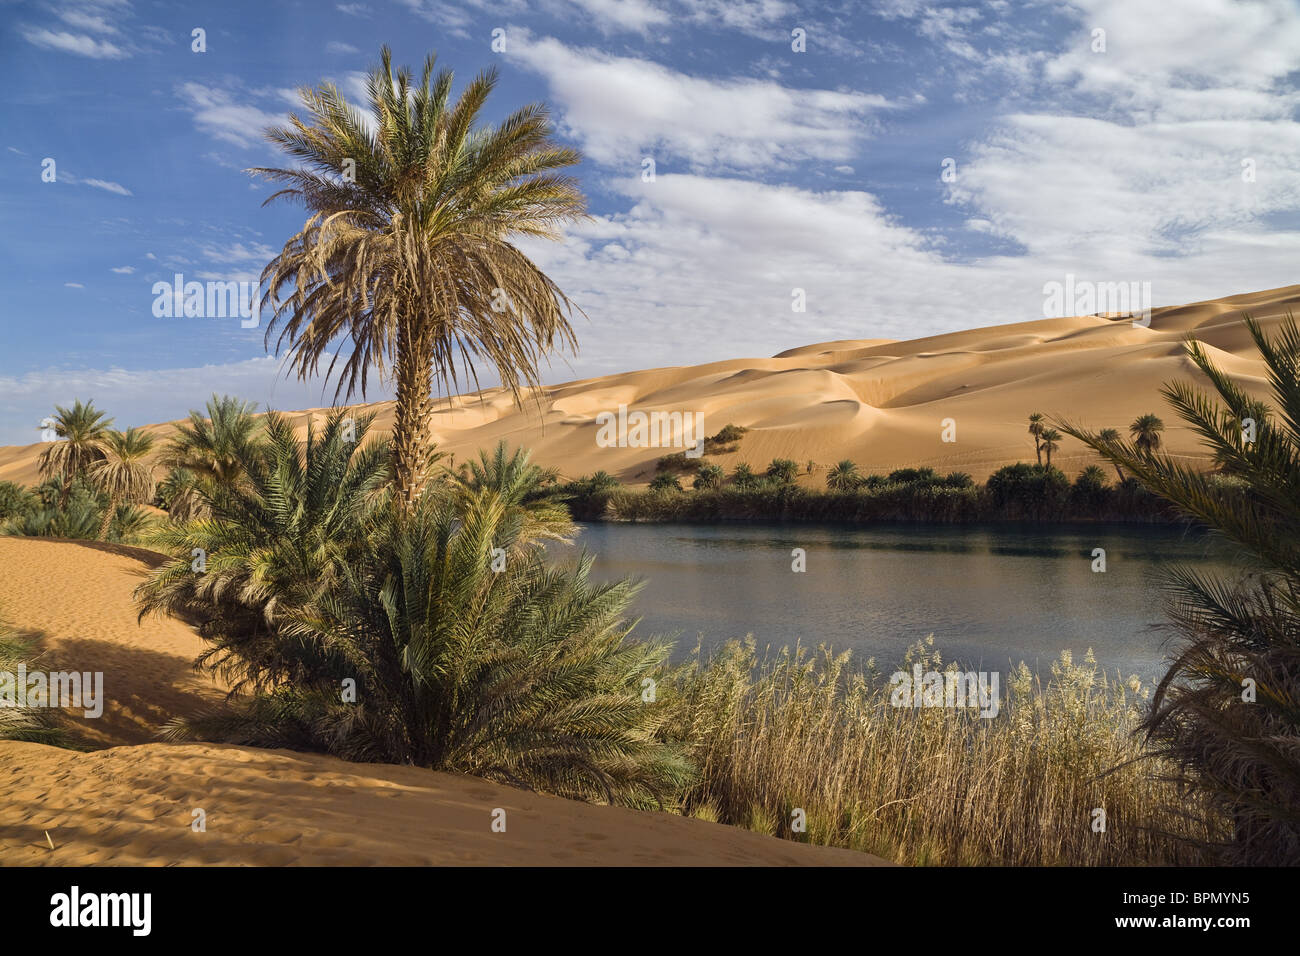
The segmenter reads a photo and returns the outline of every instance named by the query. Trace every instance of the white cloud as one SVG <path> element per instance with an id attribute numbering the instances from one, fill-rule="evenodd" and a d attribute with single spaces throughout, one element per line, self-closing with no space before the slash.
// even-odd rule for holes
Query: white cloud
<path id="1" fill-rule="evenodd" d="M 110 270 L 114 273 L 128 275 L 132 274 L 136 271 L 135 267 L 127 265 L 128 266 L 115 267 Z"/>
<path id="2" fill-rule="evenodd" d="M 263 142 L 263 131 L 269 126 L 284 123 L 285 115 L 266 111 L 248 103 L 237 102 L 231 91 L 190 81 L 178 86 L 177 94 L 187 105 L 199 130 L 220 140 L 244 147 L 248 147 Z"/>
<path id="3" fill-rule="evenodd" d="M 118 183 L 94 178 L 87 178 L 79 180 L 82 184 L 124 196 L 130 196 L 134 194 L 130 190 Z"/>
<path id="4" fill-rule="evenodd" d="M 681 159 L 695 169 L 770 169 L 806 159 L 841 162 L 853 157 L 870 131 L 873 115 L 891 106 L 883 96 L 821 89 L 801 90 L 753 79 L 711 80 L 689 76 L 648 60 L 618 57 L 595 50 L 575 50 L 553 39 L 516 39 L 506 54 L 546 77 L 552 98 L 562 107 L 564 128 L 581 142 L 587 154 L 600 163 L 639 169 L 642 157 L 649 154 L 659 161 Z"/>
<path id="5" fill-rule="evenodd" d="M 360 52 L 358 48 L 350 44 L 337 41 L 329 41 L 325 47 L 325 52 L 331 54 L 356 54 Z"/>
<path id="6" fill-rule="evenodd" d="M 373 12 L 370 7 L 363 3 L 345 3 L 336 5 L 336 9 L 347 15 L 359 17 L 368 17 Z"/>
<path id="7" fill-rule="evenodd" d="M 63 286 L 70 288 L 81 289 L 85 288 L 84 284 L 73 282 L 65 282 Z"/>
<path id="8" fill-rule="evenodd" d="M 58 16 L 66 23 L 75 28 L 92 32 L 115 34 L 119 32 L 118 28 L 109 22 L 103 15 L 85 10 L 65 9 L 58 12 Z"/>
<path id="9" fill-rule="evenodd" d="M 1295 91 L 1278 89 L 1281 80 L 1300 69 L 1300 17 L 1292 0 L 1200 0 L 1192 4 L 1173 4 L 1158 0 L 1074 0 L 1078 26 L 1066 50 L 1048 64 L 1046 75 L 1057 82 L 1073 84 L 1080 93 L 1096 95 L 1117 110 L 1158 121 L 1216 118 L 1278 118 L 1292 116 L 1300 101 Z M 1092 30 L 1105 30 L 1106 52 L 1092 52 Z"/>
<path id="10" fill-rule="evenodd" d="M 39 47 L 97 59 L 119 59 L 131 55 L 113 42 L 96 40 L 90 36 L 40 28 L 27 28 L 22 31 L 23 37 L 31 44 Z"/>

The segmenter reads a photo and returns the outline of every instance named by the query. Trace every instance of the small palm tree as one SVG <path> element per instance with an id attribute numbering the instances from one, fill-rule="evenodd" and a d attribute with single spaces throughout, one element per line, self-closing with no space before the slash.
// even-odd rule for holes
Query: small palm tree
<path id="1" fill-rule="evenodd" d="M 713 489 L 720 487 L 725 477 L 724 469 L 719 465 L 710 463 L 700 466 L 693 482 L 693 487 L 697 490 Z"/>
<path id="2" fill-rule="evenodd" d="M 740 490 L 748 490 L 754 487 L 757 483 L 757 477 L 750 466 L 742 461 L 736 465 L 732 472 L 730 479 L 733 485 Z"/>
<path id="3" fill-rule="evenodd" d="M 798 471 L 796 463 L 792 459 L 776 458 L 771 461 L 766 473 L 768 477 L 781 484 L 787 484 L 795 481 Z"/>
<path id="4" fill-rule="evenodd" d="M 827 485 L 830 489 L 840 491 L 848 491 L 857 487 L 861 479 L 857 465 L 851 460 L 845 459 L 834 465 L 827 475 Z"/>
<path id="5" fill-rule="evenodd" d="M 191 410 L 187 421 L 180 423 L 160 457 L 160 463 L 171 469 L 166 487 L 171 497 L 168 510 L 178 521 L 203 516 L 207 513 L 205 501 L 236 489 L 244 477 L 247 462 L 255 456 L 262 429 L 254 403 L 246 403 L 234 397 L 213 395 L 206 404 L 206 412 Z"/>
<path id="6" fill-rule="evenodd" d="M 506 442 L 501 440 L 490 455 L 481 449 L 478 460 L 461 463 L 465 471 L 456 478 L 463 492 L 472 495 L 486 489 L 494 491 L 505 504 L 509 521 L 520 523 L 514 534 L 521 542 L 529 544 L 543 540 L 570 541 L 577 529 L 566 507 L 555 491 L 554 473 L 531 463 L 531 452 L 521 448 L 508 454 Z"/>
<path id="7" fill-rule="evenodd" d="M 1134 440 L 1135 447 L 1143 454 L 1149 455 L 1159 450 L 1161 446 L 1161 439 L 1160 432 L 1164 429 L 1164 424 L 1156 415 L 1148 413 L 1137 418 L 1130 426 L 1130 433 Z"/>
<path id="8" fill-rule="evenodd" d="M 1028 432 L 1034 437 L 1037 460 L 1038 465 L 1043 465 L 1042 454 L 1041 437 L 1046 427 L 1045 420 L 1045 416 L 1041 413 L 1036 412 L 1029 415 L 1029 423 Z"/>
<path id="9" fill-rule="evenodd" d="M 267 693 L 235 701 L 234 712 L 174 721 L 167 730 L 171 739 L 213 738 L 229 742 L 325 751 L 347 759 L 404 763 L 478 776 L 574 798 L 645 807 L 660 806 L 691 779 L 691 766 L 676 746 L 663 741 L 666 706 L 643 698 L 645 680 L 662 679 L 669 646 L 629 640 L 627 613 L 638 587 L 629 580 L 592 584 L 590 555 L 570 567 L 548 567 L 536 550 L 518 547 L 511 535 L 507 504 L 491 488 L 463 496 L 433 486 L 402 519 L 387 510 L 328 600 L 292 611 L 282 637 L 302 663 L 292 680 Z M 498 545 L 512 555 L 504 569 L 495 572 L 489 556 Z M 347 679 L 356 683 L 355 700 L 346 700 L 339 689 Z"/>
<path id="10" fill-rule="evenodd" d="M 59 504 L 60 509 L 65 508 L 75 479 L 84 478 L 90 465 L 104 457 L 104 443 L 113 423 L 113 419 L 105 419 L 105 413 L 94 408 L 93 401 L 83 404 L 78 398 L 71 409 L 56 405 L 56 413 L 52 418 L 53 428 L 58 440 L 49 443 L 39 458 L 39 471 L 43 478 L 60 477 L 63 481 Z"/>
<path id="11" fill-rule="evenodd" d="M 290 419 L 272 412 L 265 419 L 265 440 L 247 443 L 238 451 L 240 481 L 230 488 L 207 482 L 200 490 L 207 519 L 167 523 L 152 535 L 150 545 L 170 556 L 134 593 L 142 614 L 167 613 L 199 622 L 200 633 L 210 644 L 195 664 L 222 674 L 236 690 L 271 687 L 292 679 L 304 667 L 302 646 L 282 634 L 289 613 L 316 607 L 336 592 L 357 556 L 378 509 L 386 506 L 391 488 L 391 453 L 385 440 L 365 441 L 374 415 L 357 415 L 349 428 L 343 410 L 334 410 L 321 428 L 309 424 L 305 442 L 299 442 Z"/>
<path id="12" fill-rule="evenodd" d="M 1099 441 L 1106 445 L 1114 445 L 1120 441 L 1120 436 L 1118 431 L 1113 428 L 1104 428 L 1098 434 Z M 1115 468 L 1119 482 L 1123 484 L 1125 477 L 1119 462 L 1113 460 L 1112 462 Z"/>
<path id="13" fill-rule="evenodd" d="M 676 475 L 664 473 L 656 476 L 649 484 L 650 491 L 672 491 L 679 492 L 683 490 L 681 486 L 680 481 Z"/>
<path id="14" fill-rule="evenodd" d="M 99 532 L 99 538 L 104 540 L 120 503 L 134 504 L 147 502 L 153 494 L 154 487 L 153 470 L 147 460 L 152 452 L 155 438 L 137 428 L 130 428 L 126 432 L 109 431 L 104 442 L 105 457 L 91 464 L 88 474 L 93 483 L 108 497 L 108 503 Z"/>
<path id="15" fill-rule="evenodd" d="M 394 71 L 387 46 L 367 83 L 369 121 L 330 83 L 301 91 L 306 118 L 291 113 L 288 125 L 268 128 L 266 136 L 302 166 L 254 170 L 283 187 L 267 201 L 284 197 L 302 204 L 310 217 L 262 272 L 263 306 L 274 309 L 266 334 L 268 344 L 277 331 L 276 350 L 287 345 L 295 373 L 306 380 L 325 359 L 327 375 L 339 367 L 338 393 L 364 395 L 370 370 L 396 381 L 393 442 L 398 500 L 408 508 L 424 487 L 432 442 L 432 391 L 436 381 L 449 393 L 458 389 L 457 363 L 477 388 L 476 362 L 485 361 L 518 401 L 522 389 L 539 385 L 539 361 L 556 346 L 576 348 L 569 298 L 515 244 L 518 240 L 559 239 L 564 224 L 585 218 L 585 201 L 575 181 L 563 172 L 581 161 L 578 151 L 554 144 L 547 108 L 537 103 L 517 110 L 496 126 L 483 126 L 479 115 L 498 78 L 494 69 L 479 74 L 453 103 L 451 70 L 434 71 L 435 57 L 428 57 L 418 85 L 409 69 Z"/>
<path id="16" fill-rule="evenodd" d="M 1061 433 L 1054 428 L 1045 428 L 1039 437 L 1041 449 L 1046 454 L 1046 464 L 1050 469 L 1052 453 L 1059 449 L 1059 444 L 1061 437 Z"/>

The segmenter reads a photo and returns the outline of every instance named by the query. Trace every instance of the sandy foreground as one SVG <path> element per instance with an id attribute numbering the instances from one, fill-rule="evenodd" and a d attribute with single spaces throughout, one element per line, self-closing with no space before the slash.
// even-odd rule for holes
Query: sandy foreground
<path id="1" fill-rule="evenodd" d="M 818 464 L 801 482 L 823 487 L 827 468 L 844 457 L 855 460 L 864 473 L 927 465 L 944 473 L 961 470 L 981 481 L 1000 466 L 1035 457 L 1025 418 L 1035 410 L 1095 428 L 1116 427 L 1124 433 L 1136 416 L 1151 411 L 1166 420 L 1165 445 L 1172 454 L 1202 457 L 1197 437 L 1174 419 L 1158 390 L 1166 380 L 1201 376 L 1184 354 L 1183 341 L 1190 334 L 1205 343 L 1222 368 L 1259 397 L 1267 393 L 1263 367 L 1241 318 L 1248 313 L 1272 328 L 1289 309 L 1300 313 L 1300 285 L 1155 310 L 1147 328 L 1126 317 L 1085 316 L 1031 321 L 897 342 L 867 338 L 795 348 L 772 358 L 741 358 L 700 365 L 628 372 L 551 386 L 520 408 L 498 389 L 455 400 L 436 415 L 435 430 L 440 449 L 459 463 L 502 440 L 532 449 L 535 461 L 571 478 L 603 469 L 631 484 L 649 482 L 656 458 L 675 449 L 600 447 L 597 414 L 625 405 L 634 410 L 701 413 L 706 435 L 731 422 L 752 429 L 733 454 L 710 457 L 728 470 L 743 461 L 759 468 L 778 456 Z M 27 484 L 36 482 L 40 444 L 0 448 L 0 478 Z M 1092 451 L 1067 437 L 1052 460 L 1072 475 L 1098 459 Z M 392 427 L 392 403 L 376 403 L 379 427 Z M 949 417 L 956 423 L 956 443 L 941 441 L 942 422 Z M 316 409 L 294 413 L 301 425 L 326 414 Z M 164 439 L 173 429 L 165 424 L 151 427 Z"/>
<path id="2" fill-rule="evenodd" d="M 67 712 L 65 720 L 87 745 L 101 749 L 85 753 L 27 743 L 0 741 L 0 865 L 248 865 L 325 864 L 428 865 L 883 865 L 880 859 L 851 851 L 803 845 L 705 821 L 586 804 L 521 791 L 474 778 L 399 766 L 350 763 L 326 756 L 218 745 L 150 743 L 155 728 L 167 718 L 221 701 L 224 688 L 190 668 L 203 643 L 189 626 L 169 618 L 137 619 L 130 594 L 158 557 L 140 549 L 86 542 L 0 537 L 0 617 L 35 641 L 44 670 L 103 671 L 107 707 L 98 720 Z M 491 831 L 492 813 L 505 809 L 506 832 Z M 192 830 L 196 808 L 205 812 L 206 831 Z"/>
<path id="3" fill-rule="evenodd" d="M 880 859 L 853 851 L 798 844 L 731 827 L 666 814 L 592 805 L 512 789 L 475 778 L 391 765 L 353 764 L 326 756 L 203 744 L 129 746 L 78 755 L 35 744 L 0 742 L 0 858 L 6 865 L 561 865 L 643 866 L 654 865 L 884 865 Z M 505 833 L 491 831 L 493 810 L 505 810 Z M 206 832 L 192 830 L 195 809 L 205 811 Z"/>

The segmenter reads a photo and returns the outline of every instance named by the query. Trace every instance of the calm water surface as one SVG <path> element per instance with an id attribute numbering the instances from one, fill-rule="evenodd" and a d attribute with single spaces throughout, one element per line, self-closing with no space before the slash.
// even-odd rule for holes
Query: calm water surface
<path id="1" fill-rule="evenodd" d="M 808 525 L 635 525 L 585 524 L 575 546 L 597 554 L 593 575 L 602 580 L 632 575 L 645 581 L 635 610 L 643 619 L 634 634 L 676 637 L 678 658 L 690 652 L 699 634 L 706 648 L 752 632 L 760 647 L 827 643 L 892 669 L 909 645 L 931 633 L 945 657 L 976 669 L 1001 670 L 1022 660 L 1042 673 L 1066 647 L 1080 657 L 1089 646 L 1108 673 L 1136 674 L 1149 682 L 1162 673 L 1161 599 L 1157 573 L 1163 562 L 1182 561 L 1229 571 L 1226 553 L 1205 536 L 1174 529 L 1137 526 L 1085 526 L 1044 530 L 986 526 L 875 525 L 865 529 Z M 793 548 L 807 551 L 807 573 L 791 572 Z M 1092 572 L 1093 548 L 1106 549 L 1107 572 Z"/>

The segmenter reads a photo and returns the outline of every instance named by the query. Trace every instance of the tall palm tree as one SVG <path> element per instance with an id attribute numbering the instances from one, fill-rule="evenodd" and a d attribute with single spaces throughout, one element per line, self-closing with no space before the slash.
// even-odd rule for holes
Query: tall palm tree
<path id="1" fill-rule="evenodd" d="M 1166 570 L 1167 612 L 1177 636 L 1171 667 L 1156 688 L 1145 728 L 1157 751 L 1179 768 L 1181 782 L 1219 807 L 1231 824 L 1231 837 L 1218 849 L 1227 863 L 1293 866 L 1300 862 L 1300 666 L 1296 652 L 1300 621 L 1300 330 L 1289 313 L 1272 339 L 1251 317 L 1244 320 L 1266 366 L 1277 415 L 1261 414 L 1261 405 L 1221 371 L 1198 341 L 1188 342 L 1188 354 L 1219 394 L 1211 397 L 1189 382 L 1166 383 L 1161 393 L 1198 434 L 1230 482 L 1142 446 L 1140 431 L 1131 442 L 1104 441 L 1081 427 L 1062 427 L 1129 470 L 1142 484 L 1235 545 L 1243 562 L 1238 572 L 1225 575 L 1185 565 Z M 1256 441 L 1244 441 L 1240 422 L 1248 416 L 1256 419 Z"/>
<path id="2" fill-rule="evenodd" d="M 126 432 L 108 431 L 104 444 L 106 456 L 89 466 L 88 476 L 109 499 L 99 531 L 99 539 L 105 539 L 119 503 L 140 503 L 148 501 L 154 490 L 153 469 L 147 460 L 152 452 L 154 437 L 136 428 L 129 428 Z"/>
<path id="3" fill-rule="evenodd" d="M 1100 431 L 1097 436 L 1099 441 L 1107 445 L 1111 445 L 1120 441 L 1120 434 L 1115 428 L 1105 428 Z M 1119 482 L 1123 483 L 1125 477 L 1119 462 L 1112 460 Z"/>
<path id="4" fill-rule="evenodd" d="M 517 239 L 559 238 L 564 224 L 585 218 L 585 200 L 574 179 L 561 172 L 581 161 L 578 151 L 554 144 L 547 108 L 537 103 L 518 109 L 497 126 L 482 125 L 478 115 L 498 79 L 494 69 L 480 74 L 451 102 L 452 72 L 434 72 L 435 57 L 428 57 L 418 85 L 407 67 L 394 72 L 387 47 L 368 79 L 367 118 L 330 83 L 300 91 L 307 119 L 291 113 L 288 125 L 269 128 L 266 136 L 302 166 L 254 170 L 283 186 L 267 202 L 283 197 L 302 204 L 310 216 L 263 270 L 263 307 L 274 311 L 265 336 L 290 352 L 292 369 L 305 380 L 328 358 L 327 376 L 340 364 L 337 394 L 365 393 L 369 370 L 396 381 L 396 404 L 393 434 L 397 498 L 408 509 L 424 487 L 432 442 L 432 390 L 436 380 L 449 395 L 460 387 L 456 364 L 477 388 L 479 362 L 487 363 L 516 399 L 539 383 L 539 362 L 554 347 L 577 347 L 568 317 L 575 308 L 557 285 L 514 244 Z"/>
<path id="5" fill-rule="evenodd" d="M 74 480 L 85 476 L 90 465 L 104 457 L 104 443 L 114 420 L 104 418 L 105 413 L 94 408 L 93 401 L 83 404 L 78 398 L 71 409 L 56 405 L 56 413 L 53 417 L 53 428 L 58 440 L 49 443 L 39 458 L 40 475 L 45 478 L 57 477 L 62 479 L 59 508 L 66 508 L 69 494 Z"/>
<path id="6" fill-rule="evenodd" d="M 1046 427 L 1045 422 L 1045 416 L 1041 413 L 1036 412 L 1029 415 L 1029 426 L 1028 431 L 1034 438 L 1038 465 L 1042 465 L 1042 458 L 1041 437 Z"/>
<path id="7" fill-rule="evenodd" d="M 1148 413 L 1137 418 L 1130 426 L 1130 433 L 1134 441 L 1135 446 L 1142 454 L 1151 455 L 1161 447 L 1161 439 L 1160 432 L 1164 429 L 1164 424 L 1156 415 Z"/>
<path id="8" fill-rule="evenodd" d="M 1039 437 L 1041 448 L 1046 455 L 1046 464 L 1050 469 L 1052 453 L 1060 448 L 1059 444 L 1061 437 L 1061 433 L 1054 428 L 1045 428 Z"/>
<path id="9" fill-rule="evenodd" d="M 851 460 L 845 459 L 834 465 L 827 475 L 827 485 L 831 490 L 846 491 L 856 488 L 860 481 L 860 477 L 857 465 Z"/>

